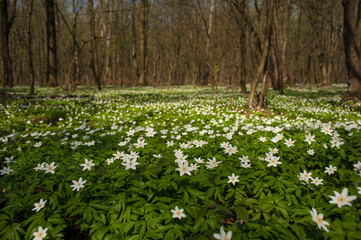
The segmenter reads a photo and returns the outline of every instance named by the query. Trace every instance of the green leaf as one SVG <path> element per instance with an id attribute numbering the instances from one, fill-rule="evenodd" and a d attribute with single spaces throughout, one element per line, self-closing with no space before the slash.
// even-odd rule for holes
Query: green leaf
<path id="1" fill-rule="evenodd" d="M 236 207 L 234 208 L 237 216 L 238 217 L 247 223 L 248 223 L 249 217 L 249 216 L 248 212 L 246 208 L 242 206 L 238 206 L 240 207 Z"/>

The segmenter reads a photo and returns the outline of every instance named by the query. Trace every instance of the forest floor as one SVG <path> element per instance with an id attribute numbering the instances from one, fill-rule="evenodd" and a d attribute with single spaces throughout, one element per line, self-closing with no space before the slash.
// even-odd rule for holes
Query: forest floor
<path id="1" fill-rule="evenodd" d="M 37 88 L 34 96 L 27 96 L 28 87 L 16 87 L 0 97 L 0 190 L 0 239 L 29 239 L 42 234 L 38 239 L 218 239 L 228 233 L 234 239 L 361 239 L 361 105 L 356 103 L 339 103 L 347 86 L 336 86 L 325 89 L 287 89 L 282 93 L 270 90 L 266 96 L 267 112 L 241 112 L 247 105 L 247 96 L 226 87 L 220 87 L 215 94 L 210 88 L 184 86 L 167 89 L 149 87 L 139 88 L 105 87 L 100 93 L 91 87 L 81 87 L 70 95 L 58 89 Z"/>

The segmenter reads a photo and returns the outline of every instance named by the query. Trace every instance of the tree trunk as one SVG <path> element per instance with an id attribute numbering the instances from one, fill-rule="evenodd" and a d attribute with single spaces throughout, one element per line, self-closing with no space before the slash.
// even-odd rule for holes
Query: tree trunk
<path id="1" fill-rule="evenodd" d="M 282 80 L 279 73 L 279 59 L 277 55 L 277 48 L 276 27 L 277 26 L 273 25 L 270 43 L 270 54 L 268 67 L 268 71 L 271 78 L 272 87 L 276 90 L 280 90 L 282 86 Z M 274 18 L 276 19 L 277 17 L 275 14 Z"/>
<path id="2" fill-rule="evenodd" d="M 72 78 L 71 83 L 73 90 L 75 90 L 77 85 L 78 85 L 79 79 L 79 64 L 77 54 L 76 54 L 79 49 L 79 48 L 78 44 L 76 40 L 77 32 L 77 17 L 78 13 L 76 9 L 76 0 L 72 0 L 72 11 L 73 9 L 72 18 L 72 39 L 73 37 L 72 52 L 73 56 L 75 56 L 72 73 Z M 68 81 L 67 84 L 69 84 Z"/>
<path id="3" fill-rule="evenodd" d="M 212 29 L 213 18 L 215 6 L 215 0 L 211 0 L 210 10 L 209 19 L 208 30 L 206 33 L 206 57 L 204 73 L 202 77 L 202 80 L 201 85 L 205 86 L 208 85 L 208 80 L 210 73 L 210 45 Z"/>
<path id="4" fill-rule="evenodd" d="M 28 38 L 28 55 L 29 59 L 30 77 L 30 90 L 29 95 L 34 95 L 35 91 L 34 87 L 35 83 L 34 71 L 32 54 L 32 37 L 31 24 L 31 20 L 33 9 L 33 1 L 35 0 L 29 0 L 27 1 L 28 7 L 28 24 L 27 28 Z"/>
<path id="5" fill-rule="evenodd" d="M 46 85 L 49 86 L 54 87 L 58 86 L 57 71 L 57 51 L 56 34 L 55 19 L 55 15 L 54 0 L 46 0 L 45 3 L 46 15 L 47 45 L 47 60 L 46 81 Z"/>
<path id="6" fill-rule="evenodd" d="M 147 23 L 148 25 L 147 17 L 148 7 L 149 3 L 148 0 L 141 0 L 140 3 L 140 28 L 141 32 L 140 37 L 140 41 L 141 61 L 141 71 L 139 81 L 139 85 L 143 86 L 147 86 L 148 85 L 147 72 Z"/>
<path id="7" fill-rule="evenodd" d="M 348 87 L 347 91 L 350 93 L 357 93 L 361 96 L 361 70 L 360 59 L 358 50 L 355 39 L 354 18 L 355 0 L 343 0 L 342 3 L 344 9 L 343 14 L 344 12 L 344 27 L 343 34 L 345 57 L 347 70 L 348 80 Z"/>
<path id="8" fill-rule="evenodd" d="M 16 14 L 16 0 L 13 0 L 10 16 L 8 16 L 8 4 L 9 4 L 8 0 L 0 0 L 1 8 L 1 35 L 2 47 L 3 69 L 3 85 L 4 89 L 7 85 L 9 87 L 13 87 L 14 82 L 12 66 L 12 62 L 10 54 L 9 43 L 9 39 L 10 31 L 14 21 Z"/>
<path id="9" fill-rule="evenodd" d="M 281 64 L 282 72 L 282 86 L 287 85 L 294 86 L 294 83 L 289 82 L 288 73 L 288 61 L 287 56 L 288 36 L 288 30 L 290 7 L 290 0 L 284 0 L 283 13 L 283 20 L 282 37 L 281 56 L 281 60 L 282 66 Z"/>
<path id="10" fill-rule="evenodd" d="M 91 57 L 90 61 L 90 65 L 93 75 L 94 78 L 98 88 L 98 90 L 101 90 L 100 74 L 98 66 L 97 57 L 97 41 L 95 40 L 90 42 L 90 53 Z M 95 17 L 94 4 L 93 0 L 89 0 L 88 2 L 89 20 L 89 29 L 90 39 L 92 39 L 96 38 L 95 31 Z"/>
<path id="11" fill-rule="evenodd" d="M 101 28 L 103 32 L 103 35 L 105 35 L 105 69 L 104 67 L 105 73 L 105 77 L 104 84 L 111 84 L 112 76 L 111 52 L 111 48 L 112 40 L 111 42 L 113 27 L 112 29 L 113 18 L 113 14 L 114 0 L 108 0 L 106 4 L 103 0 L 99 0 L 98 2 L 100 9 L 101 12 L 107 12 L 107 14 L 104 14 L 102 18 L 100 18 L 100 22 Z"/>
<path id="12" fill-rule="evenodd" d="M 140 82 L 140 76 L 138 64 L 137 59 L 136 42 L 136 23 L 135 25 L 136 19 L 136 0 L 132 0 L 132 5 L 131 14 L 132 26 L 131 24 L 132 30 L 132 55 L 133 65 L 135 72 L 136 78 L 136 82 Z"/>
<path id="13" fill-rule="evenodd" d="M 273 15 L 273 10 L 274 4 L 273 0 L 267 1 L 268 5 L 269 4 L 268 10 L 266 32 L 264 41 L 262 49 L 262 55 L 260 61 L 258 65 L 256 74 L 254 79 L 251 84 L 251 87 L 248 99 L 248 107 L 251 108 L 253 107 L 253 101 L 257 88 L 258 83 L 262 77 L 265 73 L 266 67 L 266 62 L 268 57 L 270 44 L 271 35 L 271 31 Z"/>

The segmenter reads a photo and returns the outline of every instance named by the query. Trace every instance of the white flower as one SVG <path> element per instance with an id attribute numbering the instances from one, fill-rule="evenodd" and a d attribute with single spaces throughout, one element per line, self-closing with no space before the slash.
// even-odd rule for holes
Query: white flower
<path id="1" fill-rule="evenodd" d="M 33 240 L 41 240 L 47 236 L 46 231 L 49 229 L 47 228 L 43 229 L 42 227 L 38 227 L 38 231 L 33 233 L 34 237 Z"/>
<path id="2" fill-rule="evenodd" d="M 230 155 L 237 153 L 238 151 L 236 146 L 234 147 L 230 144 L 227 148 L 226 147 L 224 151 L 225 153 L 226 155 L 228 153 Z"/>
<path id="3" fill-rule="evenodd" d="M 309 145 L 312 145 L 310 144 L 316 140 L 314 140 L 315 136 L 313 135 L 312 135 L 310 133 L 307 135 L 306 136 L 305 142 L 308 142 Z"/>
<path id="4" fill-rule="evenodd" d="M 4 163 L 9 164 L 15 162 L 14 160 L 13 162 L 14 157 L 12 155 L 11 157 L 7 158 L 9 157 L 5 157 L 5 159 Z"/>
<path id="5" fill-rule="evenodd" d="M 32 210 L 37 212 L 41 210 L 41 209 L 45 207 L 45 202 L 46 204 L 47 200 L 43 201 L 43 199 L 41 198 L 39 203 L 34 203 L 35 208 L 32 209 Z"/>
<path id="6" fill-rule="evenodd" d="M 207 169 L 212 169 L 218 166 L 219 165 L 217 164 L 222 162 L 220 161 L 217 162 L 215 157 L 211 158 L 213 159 L 208 159 L 208 162 L 206 166 L 207 166 Z"/>
<path id="7" fill-rule="evenodd" d="M 182 219 L 180 218 L 185 217 L 187 216 L 183 213 L 184 209 L 179 209 L 177 205 L 174 210 L 171 210 L 171 211 L 173 214 L 173 218 L 177 218 Z"/>
<path id="8" fill-rule="evenodd" d="M 344 144 L 344 142 L 342 142 L 340 138 L 334 138 L 334 136 L 330 142 L 332 145 L 331 147 L 335 147 L 340 148 L 340 145 Z"/>
<path id="9" fill-rule="evenodd" d="M 194 158 L 194 159 L 197 163 L 201 164 L 205 161 L 203 159 L 199 158 Z"/>
<path id="10" fill-rule="evenodd" d="M 199 167 L 196 162 L 194 165 L 192 162 L 190 168 L 189 166 L 190 171 L 197 170 Z"/>
<path id="11" fill-rule="evenodd" d="M 45 170 L 44 164 L 46 163 L 41 163 L 43 164 L 37 164 L 37 167 L 33 168 L 35 169 L 35 171 L 41 170 Z"/>
<path id="12" fill-rule="evenodd" d="M 358 197 L 354 196 L 348 196 L 348 189 L 346 188 L 344 188 L 341 194 L 335 191 L 334 190 L 335 196 L 329 196 L 332 200 L 328 201 L 330 202 L 328 203 L 337 204 L 339 208 L 340 208 L 345 205 L 353 206 L 352 205 L 350 202 L 356 199 Z"/>
<path id="13" fill-rule="evenodd" d="M 4 167 L 2 168 L 4 169 L 0 170 L 0 174 L 3 175 L 7 174 L 8 176 L 13 170 L 9 168 L 11 167 Z"/>
<path id="14" fill-rule="evenodd" d="M 73 183 L 74 184 L 69 186 L 73 188 L 72 190 L 74 191 L 75 190 L 79 191 L 81 189 L 79 188 L 84 188 L 84 184 L 88 181 L 86 180 L 83 181 L 82 178 L 78 178 L 80 179 L 78 181 L 72 180 Z"/>
<path id="15" fill-rule="evenodd" d="M 117 151 L 117 153 L 113 154 L 114 158 L 116 159 L 120 159 L 122 156 L 123 158 L 124 152 L 121 152 Z"/>
<path id="16" fill-rule="evenodd" d="M 277 154 L 279 150 L 277 149 L 279 148 L 272 148 L 274 149 L 270 148 L 269 147 L 270 153 L 275 154 Z"/>
<path id="17" fill-rule="evenodd" d="M 235 175 L 233 172 L 231 176 L 228 176 L 229 179 L 228 183 L 232 183 L 234 186 L 236 182 L 239 182 L 238 177 L 239 179 L 239 176 L 235 176 Z"/>
<path id="18" fill-rule="evenodd" d="M 302 181 L 308 182 L 308 181 L 311 177 L 312 173 L 307 173 L 304 169 L 303 173 L 300 173 L 299 179 Z"/>
<path id="19" fill-rule="evenodd" d="M 56 165 L 55 167 L 55 162 L 52 162 L 50 165 L 46 163 L 45 164 L 45 169 L 44 167 L 45 173 L 50 173 L 55 174 L 54 168 L 55 170 L 57 167 Z"/>
<path id="20" fill-rule="evenodd" d="M 324 125 L 321 130 L 321 132 L 326 133 L 324 134 L 332 135 L 333 130 L 332 130 L 330 125 Z"/>
<path id="21" fill-rule="evenodd" d="M 115 159 L 114 158 L 110 158 L 106 160 L 106 161 L 109 166 L 112 162 L 113 164 Z"/>
<path id="22" fill-rule="evenodd" d="M 174 142 L 172 141 L 167 141 L 166 145 L 167 143 L 167 147 L 173 146 L 174 144 Z"/>
<path id="23" fill-rule="evenodd" d="M 125 159 L 125 162 L 122 163 L 123 166 L 125 166 L 125 170 L 131 169 L 136 170 L 136 165 L 139 165 L 140 163 L 135 161 L 138 161 L 135 159 L 129 160 L 131 159 Z"/>
<path id="24" fill-rule="evenodd" d="M 285 144 L 287 147 L 291 147 L 294 146 L 295 140 L 292 140 L 291 138 L 287 140 L 285 140 Z"/>
<path id="25" fill-rule="evenodd" d="M 220 234 L 216 233 L 212 236 L 218 240 L 231 240 L 232 236 L 232 231 L 228 231 L 227 234 L 225 232 L 223 228 L 223 225 L 220 229 Z"/>
<path id="26" fill-rule="evenodd" d="M 356 171 L 360 171 L 361 169 L 361 161 L 358 161 L 357 164 L 353 164 L 354 167 Z"/>
<path id="27" fill-rule="evenodd" d="M 85 159 L 85 163 L 84 163 L 79 166 L 83 166 L 83 171 L 87 170 L 91 170 L 91 167 L 94 166 L 95 166 L 95 164 L 91 162 L 94 160 L 90 160 L 90 161 L 87 159 Z"/>
<path id="28" fill-rule="evenodd" d="M 361 194 L 361 187 L 357 187 L 358 191 L 359 189 L 358 194 Z"/>
<path id="29" fill-rule="evenodd" d="M 153 136 L 157 134 L 156 130 L 155 132 L 153 128 L 149 128 L 145 135 L 147 136 L 145 137 L 155 137 Z"/>
<path id="30" fill-rule="evenodd" d="M 241 160 L 242 163 L 247 163 L 251 161 L 249 160 L 248 156 L 243 155 L 241 158 L 238 159 Z"/>
<path id="31" fill-rule="evenodd" d="M 267 166 L 270 167 L 270 166 L 277 167 L 278 164 L 282 164 L 282 162 L 278 161 L 280 158 L 275 156 L 271 156 L 269 160 L 266 161 L 269 162 Z"/>
<path id="32" fill-rule="evenodd" d="M 179 171 L 180 176 L 184 176 L 182 175 L 186 174 L 190 176 L 191 174 L 190 170 L 191 172 L 191 170 L 188 165 L 188 162 L 183 162 L 185 163 L 178 163 L 178 165 L 179 167 L 175 169 Z"/>
<path id="33" fill-rule="evenodd" d="M 131 159 L 135 159 L 136 160 L 139 156 L 137 152 L 135 152 L 131 151 L 129 155 L 129 156 Z"/>
<path id="34" fill-rule="evenodd" d="M 241 167 L 246 168 L 250 168 L 251 166 L 252 165 L 248 162 L 244 162 L 246 163 L 241 163 Z"/>
<path id="35" fill-rule="evenodd" d="M 314 155 L 315 151 L 312 149 L 310 149 L 306 152 L 310 155 Z"/>
<path id="36" fill-rule="evenodd" d="M 137 143 L 132 144 L 137 148 L 144 148 L 145 145 L 147 145 L 147 142 L 146 144 L 144 139 L 139 139 L 138 138 Z"/>
<path id="37" fill-rule="evenodd" d="M 316 186 L 319 185 L 323 185 L 322 180 L 323 182 L 323 179 L 319 179 L 317 176 L 316 178 L 312 178 L 312 182 L 310 182 L 316 185 Z"/>
<path id="38" fill-rule="evenodd" d="M 229 146 L 229 143 L 225 142 L 224 142 L 220 144 L 221 147 L 225 149 Z"/>
<path id="39" fill-rule="evenodd" d="M 268 141 L 267 140 L 266 137 L 261 137 L 260 136 L 259 141 L 264 142 Z"/>
<path id="40" fill-rule="evenodd" d="M 323 171 L 329 175 L 331 175 L 335 173 L 336 170 L 337 172 L 337 168 L 332 166 L 331 164 L 328 168 L 327 166 L 326 169 L 327 170 Z"/>
<path id="41" fill-rule="evenodd" d="M 329 231 L 326 226 L 327 225 L 328 227 L 329 223 L 328 222 L 323 220 L 323 215 L 322 213 L 318 214 L 317 213 L 316 209 L 312 208 L 312 210 L 310 212 L 313 221 L 316 222 L 320 230 L 322 226 L 322 228 L 327 232 L 329 232 Z"/>

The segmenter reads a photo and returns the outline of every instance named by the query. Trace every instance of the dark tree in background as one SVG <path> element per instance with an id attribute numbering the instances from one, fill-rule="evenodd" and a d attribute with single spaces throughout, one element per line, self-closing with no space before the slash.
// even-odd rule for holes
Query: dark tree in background
<path id="1" fill-rule="evenodd" d="M 139 81 L 139 85 L 143 86 L 147 86 L 148 85 L 147 66 L 147 54 L 148 34 L 148 18 L 149 4 L 148 0 L 140 0 L 140 7 L 139 5 L 140 11 L 140 49 L 141 69 Z"/>
<path id="2" fill-rule="evenodd" d="M 131 10 L 131 22 L 132 32 L 132 57 L 133 65 L 137 82 L 140 82 L 140 76 L 137 58 L 137 46 L 136 27 L 136 0 L 130 0 L 132 1 Z"/>
<path id="3" fill-rule="evenodd" d="M 30 73 L 29 71 L 30 79 L 30 90 L 29 94 L 32 95 L 36 94 L 35 93 L 35 84 L 34 67 L 33 60 L 32 41 L 32 34 L 31 23 L 33 10 L 33 6 L 34 0 L 27 0 L 28 16 L 28 22 L 27 20 L 28 27 L 27 31 L 28 39 L 28 51 L 29 63 Z"/>
<path id="4" fill-rule="evenodd" d="M 347 69 L 348 82 L 348 93 L 361 99 L 361 66 L 360 57 L 357 44 L 356 43 L 354 21 L 355 10 L 356 4 L 356 0 L 343 0 L 342 3 L 344 10 L 343 9 L 344 17 L 344 26 L 343 35 L 346 65 Z M 357 10 L 360 11 L 360 9 Z"/>
<path id="5" fill-rule="evenodd" d="M 57 41 L 56 36 L 55 15 L 55 11 L 54 0 L 45 0 L 46 20 L 47 45 L 47 59 L 46 82 L 46 86 L 50 86 L 54 87 L 58 86 L 58 81 L 57 74 L 58 76 L 57 54 Z"/>
<path id="6" fill-rule="evenodd" d="M 93 74 L 93 76 L 98 88 L 98 90 L 101 90 L 101 79 L 100 81 L 101 76 L 101 72 L 98 64 L 98 60 L 99 60 L 97 56 L 98 52 L 98 48 L 97 41 L 91 41 L 90 44 L 90 57 L 91 55 L 90 62 L 90 67 Z M 88 11 L 89 31 L 89 35 L 90 39 L 93 39 L 97 37 L 96 35 L 95 24 L 95 13 L 94 4 L 93 0 L 89 0 L 88 3 Z"/>
<path id="7" fill-rule="evenodd" d="M 9 44 L 9 40 L 10 32 L 12 26 L 16 15 L 16 0 L 13 0 L 11 5 L 9 0 L 0 0 L 1 8 L 1 35 L 2 47 L 3 69 L 3 87 L 5 88 L 7 86 L 12 88 L 14 84 L 13 75 L 12 62 L 10 54 Z M 9 11 L 9 7 L 11 7 L 10 12 Z"/>

